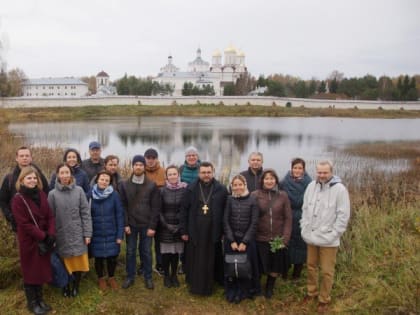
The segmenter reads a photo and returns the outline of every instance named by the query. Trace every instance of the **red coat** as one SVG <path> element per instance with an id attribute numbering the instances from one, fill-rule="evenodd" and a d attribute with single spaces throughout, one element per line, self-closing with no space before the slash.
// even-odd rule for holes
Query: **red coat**
<path id="1" fill-rule="evenodd" d="M 12 200 L 12 210 L 17 226 L 17 232 L 19 247 L 20 260 L 24 283 L 29 284 L 38 285 L 50 282 L 52 279 L 52 275 L 50 257 L 50 253 L 40 257 L 37 243 L 45 238 L 46 234 L 55 235 L 55 223 L 53 214 L 49 206 L 46 195 L 43 191 L 40 191 L 40 207 L 31 199 L 27 196 L 20 194 L 15 195 Z M 38 224 L 39 229 L 34 223 L 24 202 L 21 197 L 23 197 L 30 208 L 35 219 Z"/>

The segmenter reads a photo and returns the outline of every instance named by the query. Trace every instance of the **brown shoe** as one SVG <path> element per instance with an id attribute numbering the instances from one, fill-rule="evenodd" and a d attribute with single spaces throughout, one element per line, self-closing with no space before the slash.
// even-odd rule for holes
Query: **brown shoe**
<path id="1" fill-rule="evenodd" d="M 98 281 L 98 285 L 100 290 L 102 291 L 106 290 L 107 286 L 105 278 L 101 277 L 103 278 L 99 278 Z"/>
<path id="2" fill-rule="evenodd" d="M 324 303 L 320 302 L 318 303 L 317 312 L 320 314 L 326 314 L 324 313 L 328 312 L 328 308 L 329 304 L 328 303 Z"/>
<path id="3" fill-rule="evenodd" d="M 108 282 L 111 288 L 114 290 L 118 289 L 119 287 L 115 279 L 115 277 L 110 277 L 108 280 Z"/>

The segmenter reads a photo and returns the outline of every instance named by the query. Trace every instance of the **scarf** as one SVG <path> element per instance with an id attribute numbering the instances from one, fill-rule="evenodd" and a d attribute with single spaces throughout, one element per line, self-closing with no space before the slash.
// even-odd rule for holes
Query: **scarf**
<path id="1" fill-rule="evenodd" d="M 132 182 L 135 184 L 143 184 L 144 182 L 144 180 L 145 174 L 143 174 L 139 176 L 137 176 L 133 174 L 132 178 Z"/>
<path id="2" fill-rule="evenodd" d="M 166 179 L 166 187 L 170 190 L 176 190 L 187 187 L 188 184 L 184 182 L 181 182 L 179 178 L 178 181 L 174 184 L 169 183 L 168 179 L 167 181 Z"/>
<path id="3" fill-rule="evenodd" d="M 95 184 L 92 189 L 92 198 L 96 200 L 102 200 L 107 198 L 111 195 L 114 190 L 111 184 L 107 188 L 103 189 L 100 189 L 97 184 Z"/>
<path id="4" fill-rule="evenodd" d="M 21 184 L 19 192 L 24 195 L 25 195 L 31 199 L 39 208 L 41 203 L 39 194 L 39 190 L 37 186 L 36 186 L 33 188 L 29 188 Z"/>

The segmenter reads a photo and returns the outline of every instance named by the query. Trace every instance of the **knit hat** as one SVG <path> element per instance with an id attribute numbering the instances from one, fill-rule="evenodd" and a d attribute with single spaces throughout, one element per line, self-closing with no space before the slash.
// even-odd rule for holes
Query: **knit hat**
<path id="1" fill-rule="evenodd" d="M 194 154 L 198 155 L 198 150 L 193 146 L 188 147 L 185 151 L 185 156 L 192 154 Z"/>
<path id="2" fill-rule="evenodd" d="M 151 157 L 156 158 L 158 157 L 158 153 L 155 149 L 151 148 L 150 148 L 146 150 L 144 154 L 145 157 Z"/>
<path id="3" fill-rule="evenodd" d="M 135 155 L 132 160 L 132 165 L 133 167 L 135 163 L 140 162 L 144 165 L 146 164 L 145 161 L 145 159 L 143 155 Z"/>

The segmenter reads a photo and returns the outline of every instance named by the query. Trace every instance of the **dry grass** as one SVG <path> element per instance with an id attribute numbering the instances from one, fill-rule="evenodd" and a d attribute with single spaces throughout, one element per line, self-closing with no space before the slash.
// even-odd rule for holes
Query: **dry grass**
<path id="1" fill-rule="evenodd" d="M 348 167 L 342 176 L 350 192 L 352 204 L 352 216 L 348 230 L 344 235 L 338 258 L 331 313 L 344 314 L 416 314 L 419 310 L 419 270 L 420 263 L 419 246 L 420 228 L 416 225 L 420 220 L 419 212 L 420 204 L 418 193 L 420 180 L 420 163 L 412 162 L 410 170 L 393 173 L 384 171 L 375 172 L 366 164 L 355 159 L 347 153 L 338 156 L 337 169 Z M 130 289 L 103 293 L 98 290 L 94 273 L 92 270 L 82 282 L 81 296 L 75 299 L 63 299 L 58 289 L 47 287 L 45 291 L 46 300 L 53 306 L 55 314 L 255 314 L 312 314 L 315 310 L 315 304 L 303 308 L 300 303 L 305 291 L 305 278 L 296 283 L 278 280 L 273 299 L 267 300 L 261 297 L 234 305 L 227 303 L 223 297 L 223 289 L 218 287 L 213 297 L 203 298 L 190 295 L 182 279 L 180 289 L 167 289 L 163 287 L 162 278 L 154 274 L 156 288 L 152 291 L 146 290 L 141 279 L 137 278 L 135 285 Z M 3 243 L 0 247 L 0 302 L 2 314 L 27 314 L 18 263 L 15 238 L 1 218 L 0 223 L 0 237 Z M 376 157 L 381 147 L 386 147 L 385 152 L 392 151 L 395 157 L 407 156 L 414 162 L 418 158 L 418 154 L 404 153 L 413 144 L 395 143 L 390 146 L 378 144 L 374 147 L 353 147 L 351 152 L 361 156 Z M 5 165 L 13 166 L 15 148 L 22 143 L 23 139 L 17 139 L 2 129 L 0 158 L 3 162 L 0 169 L 2 178 L 6 171 Z M 61 159 L 61 151 L 42 148 L 33 148 L 36 162 L 47 174 L 56 161 Z M 120 281 L 124 279 L 125 254 L 121 253 L 116 277 Z M 128 174 L 128 166 L 122 172 Z"/>

